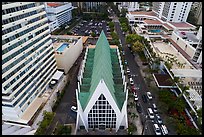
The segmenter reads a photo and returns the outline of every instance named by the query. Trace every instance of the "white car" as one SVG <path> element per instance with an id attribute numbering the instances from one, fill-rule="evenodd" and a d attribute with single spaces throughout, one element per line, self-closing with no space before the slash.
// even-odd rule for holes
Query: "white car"
<path id="1" fill-rule="evenodd" d="M 163 135 L 168 135 L 168 130 L 166 126 L 165 125 L 161 125 L 161 130 Z"/>
<path id="2" fill-rule="evenodd" d="M 71 108 L 72 111 L 77 112 L 77 107 L 73 106 Z"/>
<path id="3" fill-rule="evenodd" d="M 149 114 L 150 119 L 154 119 L 154 114 L 151 108 L 148 108 L 147 110 L 148 116 Z"/>
<path id="4" fill-rule="evenodd" d="M 154 113 L 157 113 L 158 111 L 158 110 L 155 103 L 152 104 Z"/>
<path id="5" fill-rule="evenodd" d="M 156 115 L 157 122 L 160 124 L 164 123 L 163 122 L 160 116 L 158 115 Z"/>
<path id="6" fill-rule="evenodd" d="M 135 93 L 134 97 L 136 98 L 133 100 L 138 101 L 138 99 L 139 99 L 137 94 Z"/>
<path id="7" fill-rule="evenodd" d="M 147 92 L 147 96 L 149 100 L 152 100 L 152 96 L 151 92 Z"/>
<path id="8" fill-rule="evenodd" d="M 131 73 L 130 72 L 130 70 L 127 66 L 127 74 Z"/>
<path id="9" fill-rule="evenodd" d="M 159 124 L 155 124 L 153 125 L 154 129 L 156 135 L 161 135 L 161 131 L 158 125 Z"/>
<path id="10" fill-rule="evenodd" d="M 132 78 L 128 79 L 130 80 L 130 85 L 134 85 L 134 82 Z"/>

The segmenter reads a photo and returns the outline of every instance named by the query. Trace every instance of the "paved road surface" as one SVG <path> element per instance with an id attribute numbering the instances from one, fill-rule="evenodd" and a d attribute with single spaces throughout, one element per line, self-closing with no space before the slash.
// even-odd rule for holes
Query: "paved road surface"
<path id="1" fill-rule="evenodd" d="M 143 123 L 147 124 L 148 130 L 144 133 L 148 135 L 152 135 L 154 134 L 153 127 L 152 123 L 148 122 L 145 122 L 145 117 L 147 114 L 147 108 L 151 106 L 152 102 L 150 101 L 147 102 L 149 103 L 144 103 L 142 100 L 142 95 L 147 93 L 145 92 L 148 90 L 143 77 L 142 77 L 139 66 L 138 67 L 137 61 L 136 63 L 134 57 L 131 53 L 131 52 L 127 46 L 126 47 L 125 41 L 125 37 L 122 33 L 119 22 L 117 21 L 113 22 L 115 23 L 116 31 L 119 36 L 120 39 L 123 47 L 123 49 L 125 52 L 125 59 L 127 60 L 131 75 L 136 75 L 133 78 L 136 87 L 140 86 L 139 87 L 141 88 L 137 92 L 139 99 L 140 105 L 141 103 L 142 109 L 143 109 L 141 114 L 140 115 L 143 122 Z M 115 20 L 117 20 L 116 17 Z M 148 121 L 148 118 L 147 119 Z"/>

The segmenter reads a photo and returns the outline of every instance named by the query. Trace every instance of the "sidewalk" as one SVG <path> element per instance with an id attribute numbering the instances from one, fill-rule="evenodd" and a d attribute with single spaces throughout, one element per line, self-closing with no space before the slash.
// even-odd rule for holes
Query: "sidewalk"
<path id="1" fill-rule="evenodd" d="M 135 106 L 136 106 L 133 98 L 132 97 L 127 100 L 130 102 L 134 102 L 134 106 L 131 108 L 130 106 L 128 109 L 129 111 L 128 112 L 134 113 L 139 117 L 131 118 L 131 115 L 128 115 L 128 122 L 130 125 L 130 122 L 134 122 L 132 123 L 136 126 L 137 130 L 131 134 L 134 135 L 141 135 L 143 126 L 141 122 L 141 120 L 140 116 L 137 111 Z"/>

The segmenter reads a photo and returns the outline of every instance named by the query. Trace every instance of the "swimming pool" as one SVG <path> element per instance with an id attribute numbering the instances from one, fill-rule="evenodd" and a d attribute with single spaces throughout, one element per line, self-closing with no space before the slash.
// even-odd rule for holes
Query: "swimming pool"
<path id="1" fill-rule="evenodd" d="M 57 49 L 57 51 L 62 52 L 63 52 L 65 48 L 69 46 L 69 44 L 64 43 Z"/>
<path id="2" fill-rule="evenodd" d="M 155 33 L 160 33 L 162 31 L 160 29 L 156 29 L 154 30 L 149 30 L 150 32 Z"/>

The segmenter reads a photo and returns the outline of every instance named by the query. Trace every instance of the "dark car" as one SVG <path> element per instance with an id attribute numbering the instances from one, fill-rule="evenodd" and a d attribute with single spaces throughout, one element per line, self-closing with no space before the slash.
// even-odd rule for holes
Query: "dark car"
<path id="1" fill-rule="evenodd" d="M 144 93 L 142 96 L 142 99 L 145 104 L 146 102 L 147 104 L 147 97 Z"/>
<path id="2" fill-rule="evenodd" d="M 150 63 L 146 62 L 143 62 L 142 65 L 148 65 Z"/>
<path id="3" fill-rule="evenodd" d="M 142 108 L 140 104 L 141 103 L 136 103 L 136 108 L 139 114 L 140 113 L 142 112 Z"/>

